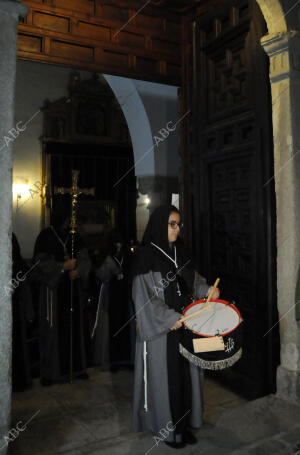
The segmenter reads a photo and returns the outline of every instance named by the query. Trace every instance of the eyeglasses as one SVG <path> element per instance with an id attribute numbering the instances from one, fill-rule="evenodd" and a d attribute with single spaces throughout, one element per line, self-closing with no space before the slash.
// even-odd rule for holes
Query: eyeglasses
<path id="1" fill-rule="evenodd" d="M 177 223 L 177 222 L 173 220 L 174 221 L 168 222 L 168 225 L 170 225 L 172 229 L 176 229 L 177 225 L 180 230 L 183 226 L 183 223 L 181 222 Z"/>

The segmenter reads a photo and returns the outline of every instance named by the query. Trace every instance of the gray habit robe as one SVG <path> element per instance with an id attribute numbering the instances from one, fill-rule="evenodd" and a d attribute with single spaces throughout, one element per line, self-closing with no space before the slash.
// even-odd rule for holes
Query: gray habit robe
<path id="1" fill-rule="evenodd" d="M 69 327 L 70 315 L 70 304 L 69 297 L 65 300 L 64 288 L 70 290 L 70 281 L 68 277 L 68 271 L 62 274 L 63 259 L 63 249 L 49 227 L 40 233 L 35 246 L 34 263 L 38 264 L 35 269 L 35 278 L 39 285 L 39 324 L 40 346 L 40 372 L 41 378 L 54 382 L 59 382 L 67 380 L 69 376 L 69 368 L 65 363 L 69 364 L 70 351 L 69 338 L 63 341 L 59 339 L 60 333 L 64 331 L 64 324 Z M 77 268 L 80 275 L 79 279 L 74 280 L 74 291 L 77 295 L 78 301 L 73 313 L 73 342 L 77 344 L 73 350 L 73 371 L 75 376 L 86 372 L 87 362 L 85 335 L 85 322 L 84 307 L 87 299 L 86 288 L 91 265 L 87 249 L 81 246 L 77 254 Z M 65 318 L 62 323 L 62 307 L 63 305 Z M 59 287 L 64 283 L 63 288 Z"/>
<path id="2" fill-rule="evenodd" d="M 120 268 L 110 255 L 107 256 L 102 264 L 95 272 L 96 277 L 100 279 L 101 281 L 98 299 L 96 318 L 91 336 L 93 340 L 92 346 L 93 352 L 93 363 L 100 366 L 104 370 L 109 368 L 110 364 L 109 345 L 110 332 L 109 331 L 109 282 L 112 278 L 120 273 Z"/>
<path id="3" fill-rule="evenodd" d="M 167 361 L 167 339 L 170 329 L 181 316 L 181 314 L 168 307 L 164 300 L 164 292 L 159 290 L 162 286 L 160 281 L 162 277 L 161 272 L 154 272 L 150 270 L 147 274 L 134 276 L 132 294 L 136 313 L 137 327 L 135 366 L 135 381 L 132 428 L 134 432 L 149 430 L 155 435 L 161 438 L 163 434 L 164 441 L 174 442 L 174 432 L 168 430 L 168 437 L 164 433 L 160 433 L 162 429 L 174 428 L 177 422 L 173 422 L 170 407 Z M 191 389 L 191 409 L 188 416 L 192 427 L 199 428 L 202 424 L 202 415 L 203 401 L 202 397 L 203 371 L 190 363 Z M 205 297 L 209 288 L 205 278 L 195 272 L 194 283 L 194 296 L 198 299 Z"/>

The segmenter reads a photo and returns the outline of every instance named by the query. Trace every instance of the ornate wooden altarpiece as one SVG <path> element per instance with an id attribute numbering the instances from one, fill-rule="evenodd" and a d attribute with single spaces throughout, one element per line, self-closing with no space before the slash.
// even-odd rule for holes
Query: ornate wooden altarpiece
<path id="1" fill-rule="evenodd" d="M 133 165 L 133 155 L 128 127 L 120 105 L 105 80 L 94 73 L 91 78 L 81 79 L 80 72 L 71 72 L 67 96 L 52 102 L 45 100 L 42 110 L 44 115 L 43 134 L 41 138 L 43 146 L 43 181 L 46 185 L 46 196 L 43 208 L 43 222 L 44 226 L 50 225 L 51 209 L 57 200 L 53 190 L 55 186 L 70 186 L 72 168 L 80 169 L 79 186 L 84 187 L 95 187 L 96 193 L 95 199 L 82 197 L 79 203 L 79 212 L 78 216 L 82 233 L 87 237 L 91 245 L 99 233 L 104 234 L 112 228 L 118 228 L 119 217 L 124 218 L 127 212 L 126 221 L 122 223 L 124 236 L 134 237 L 135 225 L 135 220 L 128 220 L 129 215 L 135 208 L 136 200 L 134 171 L 122 184 L 113 189 L 114 182 Z M 62 196 L 66 199 L 61 203 L 68 204 L 68 196 Z"/>

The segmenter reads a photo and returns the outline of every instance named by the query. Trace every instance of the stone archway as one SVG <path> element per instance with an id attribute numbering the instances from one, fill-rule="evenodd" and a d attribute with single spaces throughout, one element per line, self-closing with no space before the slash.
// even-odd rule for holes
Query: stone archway
<path id="1" fill-rule="evenodd" d="M 154 165 L 153 140 L 150 124 L 146 111 L 140 96 L 136 88 L 131 79 L 112 75 L 102 74 L 111 88 L 120 104 L 128 126 L 131 138 L 133 148 L 136 177 L 150 175 L 154 175 L 155 170 Z"/>
<path id="2" fill-rule="evenodd" d="M 278 0 L 272 0 L 272 3 L 268 0 L 256 0 L 262 12 L 267 24 L 269 34 L 278 33 L 279 31 L 283 32 L 287 32 L 287 27 L 283 9 L 282 1 Z"/>
<path id="3" fill-rule="evenodd" d="M 262 40 L 262 45 L 270 59 L 270 76 L 272 99 L 273 136 L 274 142 L 274 173 L 277 211 L 277 278 L 278 306 L 281 342 L 281 363 L 277 371 L 277 394 L 283 398 L 293 401 L 300 398 L 300 334 L 295 317 L 295 288 L 300 257 L 300 157 L 298 153 L 300 149 L 300 135 L 297 121 L 300 117 L 299 101 L 300 97 L 300 37 L 297 11 L 299 15 L 300 6 L 298 2 L 292 5 L 284 0 L 257 0 L 267 23 L 269 33 Z"/>

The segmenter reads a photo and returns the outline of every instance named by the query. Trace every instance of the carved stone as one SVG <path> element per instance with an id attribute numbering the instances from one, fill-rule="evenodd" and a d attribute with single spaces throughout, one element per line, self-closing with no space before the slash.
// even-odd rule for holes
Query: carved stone
<path id="1" fill-rule="evenodd" d="M 273 106 L 274 169 L 277 215 L 277 248 L 278 252 L 277 265 L 278 308 L 280 324 L 281 350 L 281 365 L 277 371 L 277 392 L 280 397 L 293 401 L 300 398 L 300 332 L 295 319 L 295 288 L 298 268 L 300 261 L 300 208 L 299 204 L 300 192 L 300 158 L 299 154 L 300 136 L 299 126 L 296 120 L 300 115 L 300 86 L 299 81 L 300 33 L 295 31 L 290 31 L 274 36 L 265 36 L 262 40 L 262 44 L 270 59 L 270 76 L 272 92 Z"/>
<path id="2" fill-rule="evenodd" d="M 0 272 L 0 326 L 1 340 L 0 363 L 0 438 L 6 435 L 10 425 L 11 387 L 11 296 L 7 295 L 4 291 L 11 279 L 11 230 L 12 208 L 12 196 L 11 192 L 12 184 L 12 141 L 3 146 L 3 139 L 13 127 L 14 109 L 14 90 L 16 67 L 16 55 L 17 35 L 18 17 L 27 14 L 27 8 L 21 2 L 0 0 L 0 120 L 0 136 L 1 140 L 0 151 L 0 195 L 1 217 L 0 244 L 1 255 Z M 6 453 L 6 446 L 1 450 L 2 454 Z M 1 439 L 1 448 L 5 440 Z"/>

